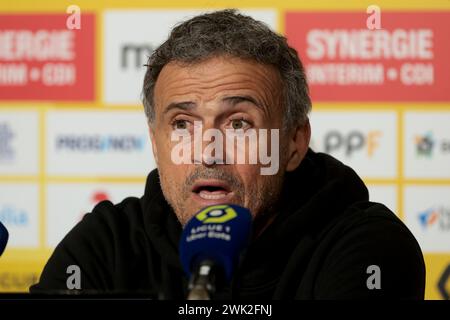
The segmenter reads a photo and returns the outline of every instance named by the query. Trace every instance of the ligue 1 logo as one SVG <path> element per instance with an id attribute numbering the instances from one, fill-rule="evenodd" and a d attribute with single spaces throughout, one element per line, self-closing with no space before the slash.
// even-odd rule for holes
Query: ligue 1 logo
<path id="1" fill-rule="evenodd" d="M 237 213 L 231 206 L 227 205 L 217 205 L 215 206 L 211 206 L 203 210 L 196 215 L 196 218 L 204 224 L 213 223 L 224 223 L 233 219 L 237 217 Z"/>

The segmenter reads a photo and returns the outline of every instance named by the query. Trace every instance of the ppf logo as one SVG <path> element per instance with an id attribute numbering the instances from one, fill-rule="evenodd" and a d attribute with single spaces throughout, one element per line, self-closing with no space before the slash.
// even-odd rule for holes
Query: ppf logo
<path id="1" fill-rule="evenodd" d="M 139 152 L 142 151 L 145 143 L 145 137 L 136 135 L 122 135 L 118 136 L 110 135 L 72 135 L 67 134 L 56 136 L 55 141 L 56 150 L 60 151 L 65 150 L 63 151 L 96 152 L 131 152 L 135 151 Z"/>
<path id="2" fill-rule="evenodd" d="M 438 140 L 433 137 L 433 132 L 429 131 L 422 135 L 416 135 L 415 138 L 416 151 L 416 155 L 420 157 L 423 156 L 431 158 L 435 149 L 439 152 L 439 151 L 444 154 L 449 153 L 450 155 L 450 140 L 442 139 Z"/>
<path id="3" fill-rule="evenodd" d="M 360 175 L 366 178 L 395 178 L 397 175 L 397 114 L 392 111 L 343 111 L 317 111 L 311 113 L 310 120 L 313 134 L 312 137 L 316 151 L 327 153 L 339 160 L 348 165 Z M 365 106 L 361 105 L 361 109 L 363 110 Z"/>
<path id="4" fill-rule="evenodd" d="M 356 130 L 350 131 L 347 135 L 337 130 L 333 130 L 326 133 L 324 140 L 324 151 L 327 153 L 331 153 L 343 150 L 346 157 L 351 157 L 354 153 L 365 150 L 368 157 L 371 158 L 379 147 L 379 141 L 382 136 L 382 132 L 378 130 L 373 130 L 366 133 Z"/>
<path id="5" fill-rule="evenodd" d="M 15 136 L 15 135 L 12 130 L 10 125 L 6 122 L 0 122 L 0 162 L 8 162 L 12 160 L 14 158 L 15 154 L 14 150 L 11 144 L 12 141 Z"/>
<path id="6" fill-rule="evenodd" d="M 443 206 L 435 208 L 430 208 L 418 213 L 418 217 L 420 224 L 425 231 L 433 227 L 435 227 L 442 231 L 446 231 L 450 230 L 450 209 Z"/>

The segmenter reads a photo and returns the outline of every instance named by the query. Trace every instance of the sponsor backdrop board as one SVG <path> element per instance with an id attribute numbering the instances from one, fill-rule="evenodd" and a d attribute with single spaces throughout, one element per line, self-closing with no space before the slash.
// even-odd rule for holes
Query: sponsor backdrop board
<path id="1" fill-rule="evenodd" d="M 54 248 L 69 230 L 100 201 L 107 200 L 117 203 L 130 196 L 139 197 L 143 195 L 146 176 L 155 166 L 140 95 L 147 57 L 166 37 L 175 24 L 193 15 L 229 5 L 227 1 L 190 1 L 189 5 L 179 0 L 141 2 L 137 0 L 119 1 L 76 1 L 81 18 L 79 27 L 74 19 L 77 11 L 61 1 L 0 2 L 0 220 L 11 232 L 10 244 L 0 260 L 0 292 L 23 292 L 38 279 L 43 266 Z M 353 0 L 304 2 L 287 0 L 276 4 L 267 0 L 239 1 L 239 9 L 264 22 L 273 29 L 283 34 L 298 52 L 305 66 L 313 101 L 311 146 L 317 151 L 326 152 L 355 169 L 368 185 L 371 200 L 383 203 L 398 215 L 415 235 L 424 253 L 427 267 L 426 299 L 448 299 L 450 294 L 450 134 L 450 1 L 376 1 L 381 17 L 380 29 L 367 27 L 367 4 Z"/>

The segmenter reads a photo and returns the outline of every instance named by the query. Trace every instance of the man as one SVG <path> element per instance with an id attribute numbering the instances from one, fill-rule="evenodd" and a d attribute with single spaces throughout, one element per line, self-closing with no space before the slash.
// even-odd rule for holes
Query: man
<path id="1" fill-rule="evenodd" d="M 276 34 L 263 24 L 232 10 L 224 10 L 197 16 L 175 27 L 167 40 L 149 58 L 143 89 L 143 99 L 154 155 L 158 169 L 149 174 L 144 195 L 141 199 L 129 198 L 115 205 L 107 201 L 100 202 L 59 244 L 44 269 L 39 283 L 31 287 L 31 292 L 48 292 L 67 289 L 67 267 L 73 265 L 80 267 L 81 292 L 145 292 L 158 299 L 186 299 L 188 281 L 181 268 L 178 252 L 178 244 L 183 227 L 199 210 L 208 205 L 228 203 L 249 208 L 253 218 L 253 238 L 230 284 L 219 287 L 213 299 L 349 299 L 378 298 L 423 299 L 425 271 L 422 253 L 414 237 L 399 219 L 383 205 L 369 202 L 367 188 L 354 171 L 330 156 L 309 150 L 310 127 L 307 115 L 311 107 L 304 70 L 295 50 L 289 47 L 285 38 Z M 249 158 L 253 154 L 250 148 L 233 147 L 224 152 L 194 153 L 180 162 L 174 149 L 181 146 L 185 152 L 195 149 L 190 138 L 209 129 L 224 133 L 235 130 L 244 133 L 254 130 L 261 142 L 263 129 L 278 133 L 266 139 L 272 153 L 279 152 L 274 169 L 268 174 L 262 174 L 268 163 L 228 162 L 229 153 L 242 152 Z M 204 139 L 200 147 L 203 151 L 208 147 Z M 184 144 L 179 139 L 188 137 Z"/>

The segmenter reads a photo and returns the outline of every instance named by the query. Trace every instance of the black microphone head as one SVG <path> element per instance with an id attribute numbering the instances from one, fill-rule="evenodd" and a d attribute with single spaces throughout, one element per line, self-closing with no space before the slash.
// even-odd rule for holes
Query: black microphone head
<path id="1" fill-rule="evenodd" d="M 1 256 L 3 252 L 6 247 L 8 241 L 9 235 L 9 234 L 5 226 L 0 222 L 0 256 Z"/>
<path id="2" fill-rule="evenodd" d="M 233 272 L 241 254 L 248 244 L 250 236 L 252 220 L 251 215 L 248 209 L 235 205 L 213 205 L 205 208 L 201 210 L 188 222 L 183 231 L 180 241 L 180 257 L 184 271 L 190 277 L 196 265 L 206 260 L 212 261 L 223 271 L 227 281 L 231 281 Z"/>

